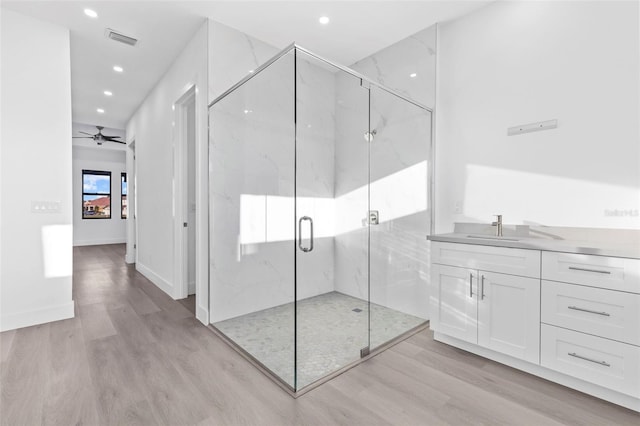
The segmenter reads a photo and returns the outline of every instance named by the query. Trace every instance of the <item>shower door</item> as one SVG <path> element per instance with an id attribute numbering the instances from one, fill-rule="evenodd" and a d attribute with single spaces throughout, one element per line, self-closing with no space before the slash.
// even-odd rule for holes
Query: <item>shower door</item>
<path id="1" fill-rule="evenodd" d="M 430 191 L 429 184 L 431 125 L 431 112 L 424 108 L 374 85 L 370 87 L 370 131 L 372 136 L 370 144 L 370 209 L 376 217 L 370 228 L 370 346 L 372 350 L 421 325 L 426 321 L 428 262 L 428 251 L 426 237 L 430 230 Z"/>
<path id="2" fill-rule="evenodd" d="M 364 137 L 368 127 L 369 91 L 360 84 L 362 80 L 300 50 L 296 50 L 296 108 L 295 112 L 296 142 L 295 222 L 296 242 L 296 391 L 360 359 L 362 349 L 368 347 L 368 220 L 369 147 Z"/>

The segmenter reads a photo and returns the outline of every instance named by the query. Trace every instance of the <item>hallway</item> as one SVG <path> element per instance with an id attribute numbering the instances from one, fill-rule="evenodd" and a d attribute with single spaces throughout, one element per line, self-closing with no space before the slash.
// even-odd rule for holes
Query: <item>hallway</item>
<path id="1" fill-rule="evenodd" d="M 186 425 L 255 424 L 273 425 L 294 424 L 457 424 L 639 424 L 640 415 L 594 398 L 433 341 L 429 330 L 420 333 L 295 400 L 264 376 L 193 317 L 190 301 L 174 301 L 124 262 L 124 245 L 74 247 L 74 282 L 75 318 L 1 333 L 1 425 L 140 424 Z"/>

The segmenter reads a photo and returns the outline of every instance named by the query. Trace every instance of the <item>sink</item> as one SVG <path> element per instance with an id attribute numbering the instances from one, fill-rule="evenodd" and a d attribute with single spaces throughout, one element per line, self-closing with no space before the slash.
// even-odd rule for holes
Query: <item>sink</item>
<path id="1" fill-rule="evenodd" d="M 468 238 L 483 239 L 493 240 L 506 241 L 519 241 L 518 239 L 514 238 L 496 236 L 482 235 L 467 235 Z"/>

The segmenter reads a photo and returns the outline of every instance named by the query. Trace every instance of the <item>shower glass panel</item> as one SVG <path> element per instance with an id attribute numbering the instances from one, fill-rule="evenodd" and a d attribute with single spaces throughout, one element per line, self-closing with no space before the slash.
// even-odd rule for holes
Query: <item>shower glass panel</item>
<path id="1" fill-rule="evenodd" d="M 211 322 L 220 332 L 291 388 L 295 388 L 295 337 L 294 212 L 295 146 L 294 111 L 294 52 L 290 51 L 210 107 L 210 236 L 211 267 L 210 304 Z"/>
<path id="2" fill-rule="evenodd" d="M 429 110 L 345 68 L 323 59 L 299 47 L 292 45 L 212 102 L 209 107 L 210 245 L 210 319 L 214 329 L 293 393 L 306 390 L 340 370 L 354 364 L 370 352 L 426 324 L 427 312 L 427 235 L 430 229 L 430 153 L 431 115 Z"/>
<path id="3" fill-rule="evenodd" d="M 370 340 L 371 350 L 424 323 L 426 314 L 422 301 L 427 300 L 428 258 L 426 235 L 430 228 L 430 215 L 428 178 L 431 165 L 430 153 L 431 115 L 429 111 L 372 84 L 370 91 L 370 122 L 372 138 L 370 145 L 370 204 L 378 223 L 372 224 L 370 230 Z"/>
<path id="4" fill-rule="evenodd" d="M 334 371 L 359 360 L 361 349 L 368 346 L 368 226 L 366 215 L 368 208 L 368 147 L 363 137 L 368 128 L 368 91 L 362 87 L 360 79 L 301 51 L 296 51 L 296 225 L 298 244 L 296 256 L 297 339 L 296 350 L 297 390 L 302 388 Z M 346 275 L 345 260 L 351 270 Z"/>

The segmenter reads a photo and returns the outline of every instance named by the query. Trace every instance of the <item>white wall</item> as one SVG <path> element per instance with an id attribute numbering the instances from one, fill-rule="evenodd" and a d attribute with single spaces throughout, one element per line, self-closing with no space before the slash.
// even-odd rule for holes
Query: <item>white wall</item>
<path id="1" fill-rule="evenodd" d="M 640 229 L 640 209 L 639 77 L 638 2 L 519 1 L 494 3 L 455 21 L 442 24 L 439 30 L 436 141 L 436 184 L 437 232 L 451 231 L 455 221 L 490 222 L 493 214 L 502 214 L 506 223 L 556 226 Z M 507 127 L 550 119 L 558 119 L 558 129 L 507 137 Z M 454 212 L 458 202 L 461 213 Z"/>
<path id="2" fill-rule="evenodd" d="M 6 330 L 73 317 L 75 308 L 72 299 L 72 177 L 71 106 L 69 33 L 67 29 L 2 9 L 1 18 L 1 155 L 1 258 L 0 286 L 1 306 L 0 330 Z M 34 203 L 54 208 L 47 213 L 34 213 Z"/>
<path id="3" fill-rule="evenodd" d="M 196 205 L 196 230 L 198 253 L 207 253 L 208 222 L 206 209 L 208 193 L 206 184 L 208 171 L 207 124 L 207 58 L 208 24 L 206 20 L 126 125 L 127 143 L 135 140 L 137 187 L 137 269 L 173 298 L 182 297 L 182 289 L 175 284 L 178 275 L 175 267 L 174 236 L 177 222 L 174 214 L 178 206 L 174 205 L 174 170 L 178 161 L 175 156 L 177 137 L 173 124 L 177 119 L 173 106 L 192 86 L 196 85 Z M 207 263 L 196 260 L 197 299 L 196 316 L 203 322 L 207 323 L 208 280 Z"/>
<path id="4" fill-rule="evenodd" d="M 102 149 L 102 147 L 84 147 L 73 145 L 73 246 L 122 243 L 126 243 L 126 220 L 121 218 L 121 173 L 126 172 L 126 158 L 124 150 Z M 82 193 L 83 189 L 82 170 L 88 170 L 107 171 L 111 172 L 111 219 L 82 219 Z"/>

